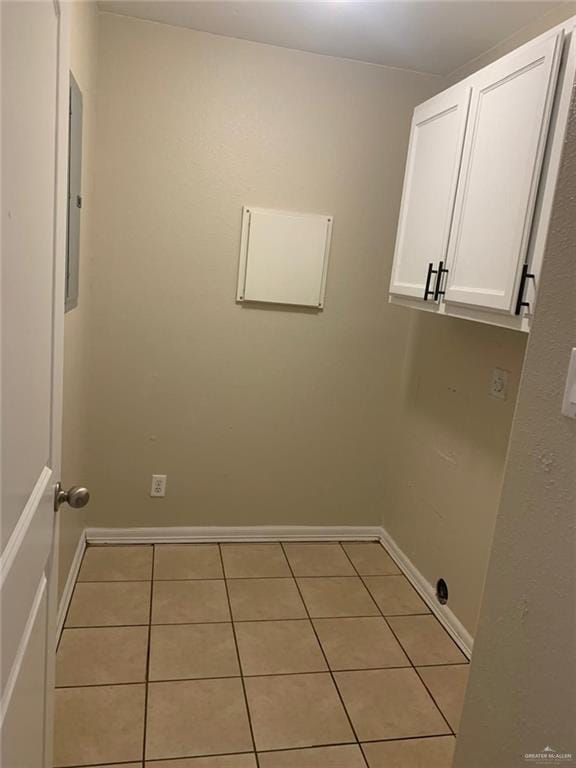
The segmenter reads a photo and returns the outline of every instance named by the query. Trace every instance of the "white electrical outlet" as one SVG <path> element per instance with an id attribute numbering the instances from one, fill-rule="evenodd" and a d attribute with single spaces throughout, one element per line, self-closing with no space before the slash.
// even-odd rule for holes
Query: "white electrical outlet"
<path id="1" fill-rule="evenodd" d="M 165 497 L 166 489 L 167 475 L 156 474 L 152 476 L 152 482 L 151 487 L 150 496 L 155 497 Z"/>
<path id="2" fill-rule="evenodd" d="M 495 368 L 492 372 L 490 387 L 490 395 L 495 398 L 505 400 L 507 399 L 508 391 L 508 382 L 509 372 L 503 369 Z"/>
<path id="3" fill-rule="evenodd" d="M 562 407 L 562 414 L 570 418 L 576 419 L 576 347 L 571 350 L 570 361 Z"/>

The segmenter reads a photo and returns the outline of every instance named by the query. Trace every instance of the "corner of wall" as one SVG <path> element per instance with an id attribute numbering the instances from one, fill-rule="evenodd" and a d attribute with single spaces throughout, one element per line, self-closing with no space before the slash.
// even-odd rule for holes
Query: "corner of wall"
<path id="1" fill-rule="evenodd" d="M 96 1 L 70 3 L 70 55 L 71 69 L 83 95 L 82 195 L 83 201 L 80 241 L 80 285 L 78 306 L 65 314 L 64 331 L 64 405 L 62 447 L 62 485 L 89 484 L 89 463 L 88 459 L 89 433 L 88 415 L 89 333 L 91 294 L 91 275 L 94 256 L 93 231 L 94 158 L 98 56 L 99 13 Z M 85 526 L 85 511 L 63 507 L 60 514 L 59 547 L 59 581 L 58 594 L 62 596 L 79 542 L 82 538 Z"/>

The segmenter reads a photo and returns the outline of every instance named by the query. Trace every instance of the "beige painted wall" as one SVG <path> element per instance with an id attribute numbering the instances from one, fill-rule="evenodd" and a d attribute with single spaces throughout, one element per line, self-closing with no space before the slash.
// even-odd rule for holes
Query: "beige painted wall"
<path id="1" fill-rule="evenodd" d="M 441 577 L 448 581 L 449 606 L 469 631 L 474 633 L 491 543 L 516 395 L 526 341 L 522 333 L 456 319 L 435 317 L 414 313 L 405 350 L 403 387 L 397 409 L 397 438 L 386 459 L 393 470 L 384 508 L 383 526 L 404 552 L 433 585 Z M 509 392 L 507 401 L 495 399 L 488 394 L 493 367 L 509 370 Z"/>
<path id="2" fill-rule="evenodd" d="M 511 36 L 483 54 L 457 69 L 446 78 L 447 85 L 455 83 L 548 30 L 557 25 L 576 15 L 576 2 L 563 2 L 559 3 L 553 3 L 550 12 L 527 25 Z"/>
<path id="3" fill-rule="evenodd" d="M 468 630 L 474 635 L 499 501 L 506 454 L 526 342 L 523 334 L 464 321 L 413 313 L 404 360 L 404 376 L 397 418 L 398 439 L 389 453 L 388 462 L 392 468 L 391 485 L 383 515 L 383 525 L 417 567 L 433 585 L 441 576 L 448 582 L 450 597 L 449 605 Z M 576 3 L 566 3 L 445 79 L 442 88 L 458 81 L 576 13 Z M 510 371 L 510 392 L 506 403 L 487 396 L 491 372 L 495 366 Z"/>
<path id="4" fill-rule="evenodd" d="M 574 524 L 576 511 L 576 422 L 561 415 L 561 405 L 571 347 L 576 347 L 576 218 L 573 211 L 576 194 L 576 105 L 574 101 L 541 279 L 540 296 L 526 358 L 518 402 L 470 678 L 454 764 L 455 768 L 520 768 L 531 763 L 523 758 L 526 753 L 539 753 L 548 745 L 559 752 L 572 753 L 572 759 L 562 761 L 571 766 L 576 758 L 576 669 L 573 657 L 576 646 L 576 541 Z"/>
<path id="5" fill-rule="evenodd" d="M 112 15 L 101 15 L 97 200 L 97 258 L 94 264 L 93 333 L 91 347 L 90 524 L 104 526 L 297 524 L 377 524 L 388 492 L 382 445 L 393 438 L 388 425 L 399 394 L 401 355 L 410 313 L 388 306 L 386 298 L 412 107 L 439 87 L 437 78 L 241 41 Z M 334 214 L 334 227 L 325 311 L 317 314 L 281 309 L 249 309 L 234 303 L 242 204 Z M 167 499 L 149 498 L 151 473 L 168 474 Z"/>
<path id="6" fill-rule="evenodd" d="M 62 482 L 65 487 L 88 482 L 88 458 L 89 436 L 88 413 L 88 385 L 90 348 L 88 334 L 90 318 L 90 275 L 94 253 L 92 247 L 94 163 L 97 65 L 98 15 L 96 4 L 91 2 L 70 3 L 70 21 L 71 69 L 83 95 L 83 174 L 82 185 L 83 203 L 80 250 L 80 297 L 78 307 L 65 314 L 64 386 L 64 401 Z M 59 593 L 63 590 L 72 560 L 85 524 L 84 512 L 63 506 L 60 513 Z"/>

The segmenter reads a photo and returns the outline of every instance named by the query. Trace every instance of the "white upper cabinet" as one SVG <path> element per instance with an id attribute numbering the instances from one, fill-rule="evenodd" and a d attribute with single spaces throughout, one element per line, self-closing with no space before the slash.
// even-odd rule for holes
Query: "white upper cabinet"
<path id="1" fill-rule="evenodd" d="M 390 289 L 391 302 L 438 313 L 529 331 L 537 289 L 573 89 L 576 78 L 576 16 L 491 64 L 416 108 L 412 124 Z"/>
<path id="2" fill-rule="evenodd" d="M 450 267 L 446 283 L 445 300 L 506 312 L 514 312 L 520 272 L 526 257 L 560 58 L 562 35 L 561 31 L 514 52 L 484 69 L 472 79 L 473 91 L 448 256 Z"/>
<path id="3" fill-rule="evenodd" d="M 395 294 L 424 299 L 427 285 L 432 299 L 438 278 L 438 263 L 445 262 L 447 252 L 470 95 L 470 86 L 459 84 L 432 98 L 416 108 L 413 116 L 395 254 L 394 267 L 390 291 Z"/>

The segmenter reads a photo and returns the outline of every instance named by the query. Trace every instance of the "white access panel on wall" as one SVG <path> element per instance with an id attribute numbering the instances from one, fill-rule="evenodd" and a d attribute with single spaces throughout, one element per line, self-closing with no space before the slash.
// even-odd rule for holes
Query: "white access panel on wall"
<path id="1" fill-rule="evenodd" d="M 241 245 L 237 297 L 238 301 L 284 304 L 323 308 L 333 216 L 279 211 L 245 206 L 243 210 Z"/>

